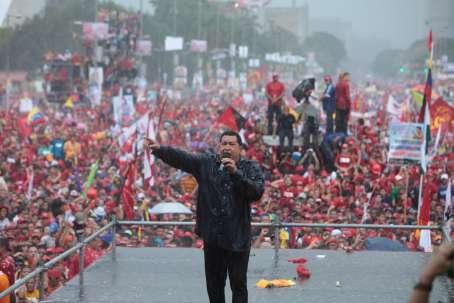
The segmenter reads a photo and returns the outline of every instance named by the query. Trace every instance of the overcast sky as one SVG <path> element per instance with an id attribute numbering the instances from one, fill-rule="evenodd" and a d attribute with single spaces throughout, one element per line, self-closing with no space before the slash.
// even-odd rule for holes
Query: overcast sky
<path id="1" fill-rule="evenodd" d="M 451 2 L 451 7 L 450 17 L 454 19 L 454 0 L 271 0 L 271 6 L 290 6 L 294 4 L 301 5 L 305 3 L 309 4 L 310 18 L 329 17 L 338 18 L 352 23 L 353 33 L 354 36 L 370 37 L 375 37 L 383 41 L 389 42 L 389 46 L 396 48 L 407 48 L 414 40 L 424 38 L 427 34 L 429 26 L 425 23 L 430 16 L 448 15 L 443 4 Z M 139 7 L 140 0 L 114 0 L 120 3 L 127 6 Z M 149 7 L 148 0 L 143 0 L 143 1 Z M 454 26 L 451 26 L 449 30 L 454 31 Z"/>
<path id="2" fill-rule="evenodd" d="M 429 3 L 434 3 L 431 10 L 436 10 L 436 3 L 439 2 L 454 1 L 454 0 L 295 0 L 297 4 L 307 3 L 309 6 L 310 17 L 335 17 L 352 23 L 353 33 L 356 36 L 370 36 L 389 41 L 391 47 L 402 48 L 407 48 L 414 40 L 424 38 L 429 28 L 425 23 L 431 12 L 428 11 Z M 293 0 L 272 0 L 272 5 L 292 5 Z"/>

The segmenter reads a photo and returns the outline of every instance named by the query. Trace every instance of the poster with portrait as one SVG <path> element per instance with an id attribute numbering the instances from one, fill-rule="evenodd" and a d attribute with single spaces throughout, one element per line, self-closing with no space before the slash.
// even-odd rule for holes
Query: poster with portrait
<path id="1" fill-rule="evenodd" d="M 423 124 L 417 123 L 390 123 L 389 128 L 389 143 L 388 162 L 393 163 L 412 163 L 416 164 L 421 162 L 422 150 L 424 147 L 424 141 Z"/>

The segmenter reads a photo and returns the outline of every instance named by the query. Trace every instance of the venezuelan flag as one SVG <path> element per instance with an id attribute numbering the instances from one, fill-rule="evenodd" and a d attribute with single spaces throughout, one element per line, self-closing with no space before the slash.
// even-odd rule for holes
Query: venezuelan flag
<path id="1" fill-rule="evenodd" d="M 27 119 L 28 123 L 34 125 L 44 122 L 44 116 L 43 114 L 38 107 L 33 107 L 31 111 L 29 113 Z"/>

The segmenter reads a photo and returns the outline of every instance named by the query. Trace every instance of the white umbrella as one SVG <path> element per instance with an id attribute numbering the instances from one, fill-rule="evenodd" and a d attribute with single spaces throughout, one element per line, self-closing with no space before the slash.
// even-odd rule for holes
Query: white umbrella
<path id="1" fill-rule="evenodd" d="M 167 214 L 165 213 L 172 214 L 192 214 L 192 211 L 187 207 L 181 203 L 177 202 L 161 202 L 156 205 L 150 209 L 149 208 L 149 213 L 152 214 Z"/>

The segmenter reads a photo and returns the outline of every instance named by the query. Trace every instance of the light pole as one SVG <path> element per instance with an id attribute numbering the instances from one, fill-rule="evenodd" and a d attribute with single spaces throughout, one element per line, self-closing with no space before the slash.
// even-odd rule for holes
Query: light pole
<path id="1" fill-rule="evenodd" d="M 8 14 L 6 16 L 6 25 L 8 29 L 7 47 L 6 64 L 6 94 L 6 102 L 5 100 L 6 109 L 8 109 L 9 104 L 10 86 L 10 78 L 9 80 L 11 64 L 10 62 L 11 58 L 10 59 L 11 53 L 11 44 L 9 40 L 10 39 L 11 39 L 12 34 L 11 36 L 12 27 L 16 25 L 14 22 L 13 26 L 10 22 L 11 18 L 14 18 L 16 21 L 22 18 L 22 15 L 18 15 Z"/>

